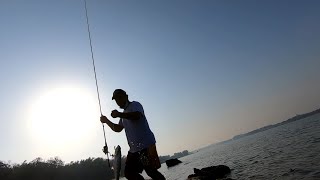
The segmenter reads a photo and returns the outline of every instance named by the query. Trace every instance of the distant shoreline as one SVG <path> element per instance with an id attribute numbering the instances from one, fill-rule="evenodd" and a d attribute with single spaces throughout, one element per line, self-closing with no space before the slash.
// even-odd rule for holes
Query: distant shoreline
<path id="1" fill-rule="evenodd" d="M 231 140 L 235 140 L 251 135 L 268 130 L 269 129 L 273 128 L 286 124 L 299 120 L 303 119 L 310 116 L 320 113 L 320 109 L 318 109 L 311 112 L 299 115 L 297 115 L 282 122 L 271 125 L 265 126 L 261 128 L 251 131 L 247 133 L 237 135 L 230 139 Z M 229 141 L 228 139 L 227 141 Z"/>

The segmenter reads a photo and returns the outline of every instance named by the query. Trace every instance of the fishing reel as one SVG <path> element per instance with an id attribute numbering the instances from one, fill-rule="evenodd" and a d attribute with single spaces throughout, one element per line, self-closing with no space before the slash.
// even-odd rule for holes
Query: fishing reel
<path id="1" fill-rule="evenodd" d="M 108 154 L 109 153 L 108 148 L 108 147 L 109 146 L 105 145 L 102 150 L 105 154 Z"/>
<path id="2" fill-rule="evenodd" d="M 109 160 L 109 158 L 108 153 L 109 155 L 108 147 L 109 146 L 105 145 L 102 150 L 107 156 L 108 164 L 110 168 L 111 166 Z"/>

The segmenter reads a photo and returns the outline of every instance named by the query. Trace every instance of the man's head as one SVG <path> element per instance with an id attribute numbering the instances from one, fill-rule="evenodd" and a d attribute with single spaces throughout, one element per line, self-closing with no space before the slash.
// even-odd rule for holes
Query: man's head
<path id="1" fill-rule="evenodd" d="M 128 96 L 126 92 L 124 90 L 120 89 L 116 89 L 113 93 L 112 100 L 115 100 L 119 107 L 123 109 L 128 101 Z"/>

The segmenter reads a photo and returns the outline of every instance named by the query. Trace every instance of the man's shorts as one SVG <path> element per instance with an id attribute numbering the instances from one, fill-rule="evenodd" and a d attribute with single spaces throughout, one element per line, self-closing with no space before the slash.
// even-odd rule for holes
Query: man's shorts
<path id="1" fill-rule="evenodd" d="M 128 153 L 126 161 L 126 166 L 125 168 L 130 171 L 134 171 L 140 173 L 142 173 L 143 169 L 159 169 L 161 166 L 160 162 L 155 145 L 154 145 L 149 146 L 149 147 L 138 152 L 133 153 L 129 152 Z"/>

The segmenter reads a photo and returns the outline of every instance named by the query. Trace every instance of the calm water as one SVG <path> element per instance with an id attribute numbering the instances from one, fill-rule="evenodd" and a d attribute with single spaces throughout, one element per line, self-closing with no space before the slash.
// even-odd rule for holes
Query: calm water
<path id="1" fill-rule="evenodd" d="M 320 114 L 310 117 L 262 132 L 236 140 L 227 142 L 223 144 L 212 145 L 202 149 L 188 156 L 181 158 L 182 163 L 174 167 L 168 168 L 164 163 L 160 169 L 168 180 L 178 180 L 187 179 L 188 175 L 193 173 L 193 168 L 201 168 L 216 165 L 223 164 L 228 166 L 232 169 L 231 178 L 236 179 L 295 179 L 299 180 L 302 179 L 320 179 Z"/>

